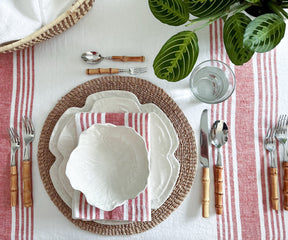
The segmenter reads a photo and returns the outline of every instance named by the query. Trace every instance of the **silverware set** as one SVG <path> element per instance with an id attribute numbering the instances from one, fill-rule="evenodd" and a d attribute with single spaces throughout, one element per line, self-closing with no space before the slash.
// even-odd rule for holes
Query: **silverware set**
<path id="1" fill-rule="evenodd" d="M 201 147 L 200 154 L 200 162 L 202 166 L 203 170 L 202 182 L 203 186 L 202 207 L 202 215 L 205 219 L 209 217 L 209 192 L 210 184 L 209 161 L 209 151 L 208 147 L 210 141 L 217 149 L 217 160 L 214 166 L 214 174 L 215 196 L 215 209 L 217 215 L 222 215 L 223 211 L 223 186 L 222 188 L 223 180 L 222 176 L 223 168 L 223 164 L 220 149 L 228 140 L 228 127 L 226 123 L 222 120 L 218 120 L 214 122 L 209 132 L 208 125 L 208 114 L 206 108 L 202 113 L 200 123 L 200 143 Z"/>
<path id="2" fill-rule="evenodd" d="M 277 124 L 274 129 L 272 126 L 268 128 L 264 141 L 264 145 L 265 149 L 269 152 L 270 160 L 270 164 L 269 171 L 270 177 L 271 197 L 270 195 L 272 205 L 272 209 L 279 210 L 278 182 L 277 156 L 276 151 L 276 138 L 280 145 L 281 145 L 283 154 L 282 155 L 282 166 L 284 171 L 283 178 L 283 187 L 284 199 L 283 204 L 285 210 L 288 210 L 288 163 L 287 148 L 286 144 L 288 137 L 288 115 L 280 115 Z"/>
<path id="3" fill-rule="evenodd" d="M 89 64 L 98 64 L 102 61 L 104 60 L 108 60 L 124 62 L 144 62 L 146 57 L 142 56 L 115 56 L 103 57 L 102 55 L 95 51 L 88 51 L 90 52 L 86 52 L 81 55 L 81 59 L 85 62 Z M 130 68 L 125 69 L 113 68 L 104 68 L 86 69 L 86 73 L 87 75 L 100 74 L 109 74 L 128 73 L 131 75 L 135 75 L 147 72 L 147 68 L 145 67 L 132 67 Z"/>
<path id="4" fill-rule="evenodd" d="M 26 207 L 32 207 L 32 196 L 31 165 L 30 150 L 30 146 L 35 136 L 35 130 L 32 122 L 30 118 L 24 116 L 22 119 L 23 138 L 24 144 L 23 166 L 22 170 L 23 176 L 22 174 L 23 180 L 23 205 Z M 13 127 L 9 127 L 8 131 L 10 138 L 11 148 L 10 175 L 11 187 L 10 185 L 11 199 L 11 206 L 17 206 L 18 184 L 18 179 L 17 164 L 15 158 L 15 154 L 17 150 L 21 148 L 21 143 L 19 135 Z"/>

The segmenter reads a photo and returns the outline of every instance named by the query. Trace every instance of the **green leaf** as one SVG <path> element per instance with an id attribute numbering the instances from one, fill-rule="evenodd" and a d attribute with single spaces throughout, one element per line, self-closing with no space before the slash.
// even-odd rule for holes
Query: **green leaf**
<path id="1" fill-rule="evenodd" d="M 236 65 L 241 65 L 249 61 L 255 52 L 253 51 L 243 45 L 243 37 L 245 30 L 247 26 L 251 21 L 249 17 L 242 13 L 237 13 L 232 16 L 225 22 L 223 32 L 224 44 L 228 55 L 231 61 Z"/>
<path id="2" fill-rule="evenodd" d="M 286 25 L 282 18 L 275 14 L 266 14 L 259 16 L 249 23 L 245 31 L 244 36 L 244 45 L 254 51 L 260 53 L 267 52 L 271 50 L 278 45 L 282 38 L 284 37 Z"/>
<path id="3" fill-rule="evenodd" d="M 186 77 L 191 71 L 196 62 L 199 53 L 198 40 L 197 36 L 194 32 L 188 31 L 183 31 L 169 38 L 159 52 L 154 61 L 153 65 L 154 71 L 157 77 L 161 79 L 165 79 L 169 81 L 174 82 L 178 81 Z"/>
<path id="4" fill-rule="evenodd" d="M 240 0 L 184 0 L 184 2 L 187 6 L 190 13 L 195 16 L 198 17 L 205 17 L 214 15 L 223 12 L 227 9 L 233 4 L 239 1 Z"/>
<path id="5" fill-rule="evenodd" d="M 156 18 L 163 23 L 174 26 L 178 26 L 183 24 L 187 22 L 189 18 L 189 13 L 187 7 L 183 2 L 182 0 L 149 0 L 149 6 L 151 11 Z"/>
<path id="6" fill-rule="evenodd" d="M 246 2 L 253 3 L 261 3 L 261 0 L 245 0 Z"/>

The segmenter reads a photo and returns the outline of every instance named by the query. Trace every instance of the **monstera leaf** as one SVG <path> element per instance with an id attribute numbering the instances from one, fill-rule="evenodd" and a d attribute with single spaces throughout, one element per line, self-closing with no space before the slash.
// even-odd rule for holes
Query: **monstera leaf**
<path id="1" fill-rule="evenodd" d="M 251 50 L 243 45 L 243 37 L 245 30 L 247 26 L 251 21 L 249 17 L 242 13 L 238 13 L 228 18 L 228 19 L 225 23 L 223 32 L 224 44 L 228 55 L 231 61 L 236 65 L 241 65 L 245 63 L 250 60 L 254 53 L 255 52 Z"/>
<path id="2" fill-rule="evenodd" d="M 163 46 L 156 57 L 153 64 L 154 71 L 157 77 L 161 79 L 166 79 L 166 80 L 175 82 L 180 80 L 186 77 L 191 71 L 196 62 L 199 53 L 198 40 L 197 36 L 194 32 L 188 31 L 183 31 L 171 37 Z"/>
<path id="3" fill-rule="evenodd" d="M 190 13 L 195 16 L 198 17 L 205 17 L 217 14 L 221 12 L 223 12 L 229 7 L 236 2 L 240 1 L 238 0 L 184 0 L 184 2 L 187 6 Z"/>
<path id="4" fill-rule="evenodd" d="M 149 6 L 151 11 L 156 18 L 163 23 L 174 26 L 178 26 L 183 24 L 187 22 L 189 18 L 189 13 L 187 8 L 184 4 L 182 0 L 149 0 Z"/>
<path id="5" fill-rule="evenodd" d="M 275 14 L 266 14 L 259 16 L 249 23 L 245 31 L 244 36 L 244 46 L 245 46 L 256 52 L 263 53 L 271 50 L 278 45 L 278 44 L 284 36 L 285 32 L 285 27 L 286 25 L 282 18 Z"/>

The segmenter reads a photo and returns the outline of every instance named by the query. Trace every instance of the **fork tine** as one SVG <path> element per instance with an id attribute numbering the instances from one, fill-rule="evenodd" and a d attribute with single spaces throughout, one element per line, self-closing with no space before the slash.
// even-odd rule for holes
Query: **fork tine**
<path id="1" fill-rule="evenodd" d="M 20 141 L 20 138 L 17 132 L 14 128 L 12 128 L 15 139 L 15 143 L 16 141 L 19 145 Z"/>
<path id="2" fill-rule="evenodd" d="M 11 141 L 15 142 L 13 143 L 18 143 L 19 145 L 20 141 L 20 138 L 16 131 L 13 127 L 9 127 L 11 128 L 8 128 L 8 130 L 10 137 Z"/>
<path id="3" fill-rule="evenodd" d="M 276 130 L 275 127 L 272 131 L 271 137 L 273 142 L 275 139 Z"/>
<path id="4" fill-rule="evenodd" d="M 287 129 L 288 122 L 288 119 L 286 113 L 284 116 L 284 124 Z"/>
<path id="5" fill-rule="evenodd" d="M 9 134 L 11 141 L 15 142 L 14 141 L 14 137 L 13 134 L 11 130 L 11 126 L 10 128 L 7 128 L 7 130 Z"/>
<path id="6" fill-rule="evenodd" d="M 281 124 L 283 116 L 284 115 L 280 115 L 278 119 L 277 128 L 278 129 L 280 129 Z"/>
<path id="7" fill-rule="evenodd" d="M 28 117 L 27 118 L 31 131 L 31 133 L 34 133 L 35 131 L 35 129 L 31 119 Z"/>
<path id="8" fill-rule="evenodd" d="M 266 134 L 265 138 L 269 138 L 271 133 L 271 128 L 269 127 Z"/>
<path id="9" fill-rule="evenodd" d="M 23 129 L 24 133 L 28 132 L 27 131 L 27 127 L 26 120 L 24 116 L 22 116 L 22 122 L 24 126 Z"/>
<path id="10" fill-rule="evenodd" d="M 284 128 L 285 124 L 285 117 L 286 119 L 285 115 L 281 115 L 281 128 Z"/>

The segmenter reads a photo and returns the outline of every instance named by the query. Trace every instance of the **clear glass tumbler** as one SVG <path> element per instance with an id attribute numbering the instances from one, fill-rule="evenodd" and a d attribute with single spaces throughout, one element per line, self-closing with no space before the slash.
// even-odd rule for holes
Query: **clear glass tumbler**
<path id="1" fill-rule="evenodd" d="M 216 60 L 208 60 L 201 63 L 195 67 L 191 74 L 190 79 L 190 86 L 191 90 L 195 97 L 201 101 L 206 103 L 213 104 L 219 103 L 224 101 L 230 97 L 234 91 L 236 83 L 235 75 L 232 70 L 228 65 L 223 62 Z"/>

